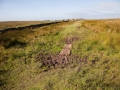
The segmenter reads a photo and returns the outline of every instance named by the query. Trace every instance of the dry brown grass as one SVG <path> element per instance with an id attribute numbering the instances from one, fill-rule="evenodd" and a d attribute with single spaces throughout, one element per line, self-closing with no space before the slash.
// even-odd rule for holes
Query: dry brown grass
<path id="1" fill-rule="evenodd" d="M 96 32 L 100 32 L 103 31 L 101 32 L 106 31 L 109 33 L 112 32 L 116 32 L 116 33 L 120 32 L 120 20 L 118 19 L 115 19 L 111 20 L 87 20 L 83 22 L 83 26 L 84 26 Z"/>
<path id="2" fill-rule="evenodd" d="M 30 25 L 44 23 L 48 21 L 7 21 L 9 22 L 5 21 L 7 22 L 0 22 L 0 30 L 7 28 L 9 28 L 13 27 L 11 28 L 16 27 L 26 26 Z"/>

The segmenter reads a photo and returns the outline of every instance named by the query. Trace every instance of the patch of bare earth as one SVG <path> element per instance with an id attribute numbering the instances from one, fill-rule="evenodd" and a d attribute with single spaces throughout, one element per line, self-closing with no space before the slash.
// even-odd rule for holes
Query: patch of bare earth
<path id="1" fill-rule="evenodd" d="M 59 54 L 62 55 L 67 55 L 65 56 L 70 55 L 72 47 L 72 43 L 80 38 L 76 37 L 67 37 L 65 41 L 66 44 L 65 44 L 63 49 L 62 50 Z"/>
<path id="2" fill-rule="evenodd" d="M 84 62 L 88 62 L 86 60 L 82 61 L 84 60 L 81 60 L 80 56 L 75 55 L 71 54 L 72 44 L 73 42 L 79 40 L 79 38 L 77 37 L 67 37 L 65 40 L 66 45 L 65 43 L 64 47 L 61 52 L 57 55 L 49 55 L 45 54 L 47 55 L 42 55 L 42 53 L 37 56 L 36 58 L 37 62 L 38 60 L 42 62 L 42 66 L 48 66 L 48 68 L 52 68 L 50 67 L 54 68 L 53 67 L 55 68 L 60 67 L 64 67 L 70 64 L 70 63 L 77 62 L 82 62 L 80 61 Z"/>

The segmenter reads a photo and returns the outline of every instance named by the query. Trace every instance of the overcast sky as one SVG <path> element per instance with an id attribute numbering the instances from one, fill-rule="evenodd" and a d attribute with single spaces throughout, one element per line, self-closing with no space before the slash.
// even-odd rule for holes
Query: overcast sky
<path id="1" fill-rule="evenodd" d="M 91 19 L 114 18 L 120 18 L 120 0 L 0 0 L 0 21 L 7 21 L 24 20 L 53 20 L 57 19 L 74 18 L 82 18 Z"/>

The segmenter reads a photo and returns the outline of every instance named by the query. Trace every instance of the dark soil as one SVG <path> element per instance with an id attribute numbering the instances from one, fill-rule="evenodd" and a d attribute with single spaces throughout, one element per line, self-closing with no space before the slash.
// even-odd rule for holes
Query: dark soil
<path id="1" fill-rule="evenodd" d="M 59 67 L 63 67 L 67 66 L 72 63 L 76 63 L 83 62 L 87 63 L 87 59 L 83 59 L 79 56 L 75 55 L 72 55 L 70 52 L 72 48 L 72 44 L 75 40 L 76 41 L 80 39 L 77 37 L 68 37 L 65 39 L 65 43 L 66 43 L 64 47 L 61 52 L 57 55 L 53 55 L 45 54 L 47 55 L 42 55 L 42 53 L 40 54 L 36 57 L 36 61 L 41 61 L 42 62 L 42 66 L 48 66 L 48 68 L 54 67 L 55 68 Z"/>
<path id="2" fill-rule="evenodd" d="M 43 55 L 39 54 L 36 58 L 36 61 L 38 61 L 42 62 L 42 66 L 48 66 L 48 68 L 55 67 L 53 68 L 63 67 L 61 68 L 68 66 L 68 65 L 73 63 L 77 63 L 77 64 L 81 62 L 87 63 L 87 58 L 86 57 L 84 58 L 79 57 L 81 56 L 73 55 L 68 56 L 66 55 Z"/>
<path id="3" fill-rule="evenodd" d="M 75 41 L 78 41 L 79 39 L 79 37 L 67 37 L 65 40 L 66 45 L 67 44 L 71 44 Z"/>

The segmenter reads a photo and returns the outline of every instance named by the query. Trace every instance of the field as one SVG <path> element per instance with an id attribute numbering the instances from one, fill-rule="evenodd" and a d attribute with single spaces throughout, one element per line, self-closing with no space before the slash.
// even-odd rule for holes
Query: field
<path id="1" fill-rule="evenodd" d="M 11 31 L 4 33 L 0 34 L 0 90 L 119 90 L 120 88 L 120 31 L 120 19 L 112 19 L 110 20 L 87 20 L 75 21 L 63 22 L 42 27 L 38 28 L 34 28 L 34 30 L 28 29 L 21 31 Z M 61 55 L 60 53 L 66 44 L 70 44 L 73 48 L 69 48 L 71 54 L 67 55 Z"/>

